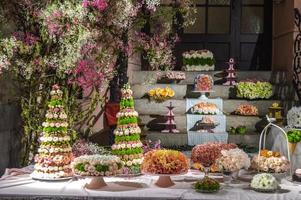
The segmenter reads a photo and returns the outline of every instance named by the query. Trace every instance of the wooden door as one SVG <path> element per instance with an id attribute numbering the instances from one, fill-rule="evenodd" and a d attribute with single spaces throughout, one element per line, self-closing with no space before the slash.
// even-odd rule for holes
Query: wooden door
<path id="1" fill-rule="evenodd" d="M 216 70 L 220 70 L 225 68 L 226 64 L 230 57 L 234 57 L 236 59 L 239 70 L 267 70 L 271 69 L 272 43 L 272 0 L 196 0 L 197 11 L 196 18 L 196 22 L 193 26 L 186 28 L 180 32 L 181 41 L 176 47 L 175 53 L 177 58 L 177 69 L 181 69 L 182 63 L 182 58 L 181 54 L 185 51 L 193 49 L 208 49 L 214 53 L 216 61 Z"/>

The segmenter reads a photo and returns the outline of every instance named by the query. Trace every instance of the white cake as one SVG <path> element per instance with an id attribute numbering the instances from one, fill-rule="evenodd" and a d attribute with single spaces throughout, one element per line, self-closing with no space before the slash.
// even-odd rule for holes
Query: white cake
<path id="1" fill-rule="evenodd" d="M 301 128 L 301 107 L 292 107 L 291 110 L 288 111 L 287 116 L 287 120 L 288 126 L 292 127 L 293 128 Z"/>
<path id="2" fill-rule="evenodd" d="M 277 181 L 275 177 L 270 174 L 266 173 L 261 173 L 263 174 L 258 174 L 254 176 L 251 182 L 251 186 L 253 189 L 262 190 L 275 190 L 279 187 L 279 183 Z"/>
<path id="3" fill-rule="evenodd" d="M 183 65 L 185 70 L 188 71 L 210 71 L 215 69 L 215 60 L 212 52 L 208 50 L 200 50 L 194 51 L 196 50 L 192 50 L 190 51 L 185 52 L 182 54 L 183 58 Z"/>

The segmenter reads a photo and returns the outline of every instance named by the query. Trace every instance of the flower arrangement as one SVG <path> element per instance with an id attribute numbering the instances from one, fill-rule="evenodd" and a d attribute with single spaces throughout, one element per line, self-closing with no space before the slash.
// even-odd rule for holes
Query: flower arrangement
<path id="1" fill-rule="evenodd" d="M 235 113 L 236 114 L 246 116 L 257 116 L 258 114 L 258 110 L 256 106 L 248 104 L 243 104 L 241 105 L 240 105 L 236 108 Z"/>
<path id="2" fill-rule="evenodd" d="M 86 141 L 87 140 L 79 139 L 73 144 L 72 149 L 73 154 L 75 157 L 79 157 L 85 155 L 93 155 L 97 154 L 102 155 L 107 155 L 111 154 L 111 152 L 100 146 L 94 143 Z"/>
<path id="3" fill-rule="evenodd" d="M 270 174 L 264 173 L 260 174 L 256 174 L 253 178 L 251 182 L 251 188 L 261 190 L 276 190 L 278 188 L 279 184 L 274 176 Z"/>
<path id="4" fill-rule="evenodd" d="M 236 144 L 231 144 L 213 143 L 206 143 L 208 144 L 203 144 L 195 146 L 192 150 L 191 160 L 195 163 L 199 163 L 203 166 L 205 167 L 209 167 L 214 164 L 217 158 L 221 155 L 221 152 L 224 148 L 225 150 L 230 149 L 232 149 L 237 147 Z"/>
<path id="5" fill-rule="evenodd" d="M 293 129 L 294 130 L 290 130 L 287 132 L 288 140 L 290 143 L 297 143 L 301 141 L 301 130 L 297 130 Z"/>
<path id="6" fill-rule="evenodd" d="M 231 127 L 230 130 L 230 134 L 236 135 L 235 134 L 241 135 L 245 135 L 247 131 L 247 127 L 245 126 L 240 126 L 236 127 Z"/>
<path id="7" fill-rule="evenodd" d="M 145 154 L 143 162 L 141 166 L 141 168 L 143 173 L 158 174 L 180 174 L 188 172 L 189 167 L 189 163 L 188 160 L 183 153 L 173 150 L 153 150 Z"/>
<path id="8" fill-rule="evenodd" d="M 208 50 L 200 50 L 196 51 L 192 50 L 190 51 L 185 52 L 182 54 L 183 58 L 183 65 L 185 70 L 188 71 L 205 71 L 214 70 L 215 60 L 213 56 L 213 53 Z"/>
<path id="9" fill-rule="evenodd" d="M 161 141 L 159 140 L 152 142 L 154 141 L 148 140 L 146 141 L 144 141 L 143 145 L 142 149 L 143 147 L 143 150 L 144 154 L 145 154 L 150 151 L 154 150 L 158 150 L 161 149 Z"/>
<path id="10" fill-rule="evenodd" d="M 246 153 L 242 150 L 238 148 L 234 148 L 236 149 L 223 150 L 221 151 L 221 155 L 216 161 L 217 165 L 218 165 L 220 170 L 226 172 L 234 172 L 244 168 L 247 169 L 250 167 L 250 159 Z"/>
<path id="11" fill-rule="evenodd" d="M 260 156 L 268 158 L 273 157 L 280 157 L 280 155 L 281 157 L 280 152 L 276 151 L 272 151 L 264 149 L 260 151 Z"/>
<path id="12" fill-rule="evenodd" d="M 289 169 L 289 161 L 284 157 L 276 157 L 272 156 L 268 157 L 260 156 L 257 155 L 253 157 L 251 164 L 251 168 L 258 171 L 262 172 L 275 173 L 283 173 L 288 171 Z"/>
<path id="13" fill-rule="evenodd" d="M 212 77 L 209 75 L 203 74 L 201 74 L 197 76 L 195 80 L 195 90 L 198 91 L 208 91 L 212 90 L 214 83 Z"/>
<path id="14" fill-rule="evenodd" d="M 198 181 L 194 184 L 194 187 L 197 192 L 206 193 L 212 193 L 217 192 L 220 188 L 220 184 L 217 180 L 210 178 L 207 176 L 205 176 L 202 180 Z"/>
<path id="15" fill-rule="evenodd" d="M 75 158 L 72 164 L 72 166 L 73 170 L 76 175 L 85 176 L 113 176 L 121 173 L 123 165 L 122 164 L 121 160 L 117 156 L 107 155 L 86 155 Z"/>
<path id="16" fill-rule="evenodd" d="M 288 111 L 287 116 L 287 123 L 289 127 L 294 128 L 294 127 L 296 128 L 300 128 L 301 126 L 301 107 L 293 107 Z"/>
<path id="17" fill-rule="evenodd" d="M 267 82 L 263 82 L 255 80 L 254 81 L 250 80 L 245 80 L 247 81 L 242 81 L 240 82 L 236 85 L 237 95 L 238 98 L 255 99 L 269 99 L 273 94 L 273 87 L 271 83 Z"/>
<path id="18" fill-rule="evenodd" d="M 168 87 L 164 88 L 157 88 L 149 90 L 148 95 L 152 101 L 153 100 L 159 102 L 165 101 L 175 96 L 175 91 L 170 88 L 171 87 Z"/>

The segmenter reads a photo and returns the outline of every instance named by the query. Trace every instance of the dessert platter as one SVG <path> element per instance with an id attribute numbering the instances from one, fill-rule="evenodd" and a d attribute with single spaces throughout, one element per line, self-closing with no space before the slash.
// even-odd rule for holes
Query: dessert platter
<path id="1" fill-rule="evenodd" d="M 216 104 L 208 102 L 203 102 L 203 101 L 199 103 L 194 105 L 191 109 L 191 113 L 195 114 L 208 115 L 216 115 L 221 113 L 220 109 L 218 108 Z"/>
<path id="2" fill-rule="evenodd" d="M 174 184 L 170 177 L 175 176 L 182 175 L 187 173 L 189 168 L 189 164 L 188 160 L 184 154 L 178 151 L 172 150 L 152 150 L 154 151 L 150 151 L 145 154 L 144 159 L 141 166 L 142 172 L 142 174 L 159 176 L 159 178 L 155 184 L 159 187 L 163 187 L 164 188 L 173 186 Z"/>
<path id="3" fill-rule="evenodd" d="M 181 81 L 186 79 L 186 74 L 184 72 L 178 71 L 169 71 L 167 72 L 165 73 L 167 74 L 162 75 L 160 78 L 157 82 L 158 83 L 179 83 Z"/>
<path id="4" fill-rule="evenodd" d="M 207 176 L 205 176 L 202 180 L 198 181 L 192 185 L 197 192 L 202 193 L 214 193 L 218 192 L 221 188 L 221 187 L 220 183 L 216 180 Z"/>
<path id="5" fill-rule="evenodd" d="M 266 193 L 272 193 L 276 192 L 280 188 L 279 184 L 274 176 L 270 174 L 266 173 L 261 173 L 263 174 L 256 174 L 253 178 L 250 185 L 251 189 L 255 190 L 254 191 Z"/>
<path id="6" fill-rule="evenodd" d="M 214 120 L 215 119 L 209 116 L 203 116 L 201 120 L 197 121 L 194 126 L 194 127 L 191 128 L 190 131 L 203 132 L 214 133 L 214 130 L 213 129 L 217 127 L 220 124 Z"/>
<path id="7" fill-rule="evenodd" d="M 51 98 L 48 104 L 48 110 L 46 114 L 46 121 L 42 124 L 43 128 L 42 136 L 40 138 L 40 145 L 38 151 L 38 153 L 35 157 L 35 162 L 34 171 L 31 175 L 32 178 L 37 180 L 52 181 L 58 181 L 62 180 L 71 179 L 73 175 L 72 170 L 70 164 L 73 158 L 71 145 L 70 144 L 71 139 L 69 135 L 67 130 L 68 126 L 67 119 L 67 115 L 64 109 L 64 103 L 62 100 L 63 93 L 58 85 L 53 85 L 51 93 L 50 91 Z"/>
<path id="8" fill-rule="evenodd" d="M 184 70 L 189 71 L 210 71 L 215 69 L 215 60 L 212 52 L 208 50 L 193 50 L 185 52 L 182 54 L 183 58 L 183 64 Z"/>
<path id="9" fill-rule="evenodd" d="M 76 157 L 72 163 L 72 167 L 73 171 L 76 176 L 83 177 L 92 178 L 90 182 L 91 183 L 86 184 L 84 188 L 91 189 L 99 189 L 103 187 L 108 186 L 107 185 L 102 177 L 106 177 L 115 176 L 121 173 L 122 173 L 123 164 L 120 158 L 116 156 L 108 155 L 83 155 L 85 156 Z"/>
<path id="10" fill-rule="evenodd" d="M 246 116 L 258 116 L 258 108 L 256 106 L 249 104 L 242 104 L 240 105 L 236 108 L 234 113 L 237 115 Z"/>
<path id="11" fill-rule="evenodd" d="M 272 174 L 279 180 L 285 177 L 290 168 L 290 164 L 287 158 L 283 156 L 281 156 L 279 152 L 275 152 L 266 150 L 264 149 L 265 150 L 261 150 L 260 155 L 255 155 L 252 160 L 251 163 L 251 169 L 252 169 L 257 172 L 271 173 Z"/>
<path id="12" fill-rule="evenodd" d="M 298 184 L 301 184 L 301 169 L 296 169 L 292 176 L 293 177 L 288 177 L 288 180 Z"/>
<path id="13" fill-rule="evenodd" d="M 232 180 L 230 182 L 236 184 L 241 182 L 238 179 L 239 172 L 242 168 L 247 170 L 250 166 L 250 159 L 246 153 L 242 150 L 238 148 L 233 148 L 235 149 L 223 150 L 221 151 L 221 155 L 220 157 L 216 159 L 216 163 L 220 171 L 226 176 L 231 176 Z"/>
<path id="14" fill-rule="evenodd" d="M 198 170 L 203 169 L 206 173 L 211 171 L 212 172 L 220 172 L 219 168 L 216 164 L 216 160 L 221 156 L 221 152 L 222 150 L 233 149 L 237 147 L 237 145 L 235 144 L 211 143 L 207 143 L 205 144 L 197 145 L 192 149 L 191 160 L 193 162 L 193 166 Z"/>
<path id="15" fill-rule="evenodd" d="M 262 81 L 254 80 L 243 80 L 245 81 L 240 81 L 236 86 L 237 95 L 235 95 L 239 98 L 250 99 L 250 100 L 257 99 L 269 99 L 273 94 L 273 87 L 271 83 Z"/>

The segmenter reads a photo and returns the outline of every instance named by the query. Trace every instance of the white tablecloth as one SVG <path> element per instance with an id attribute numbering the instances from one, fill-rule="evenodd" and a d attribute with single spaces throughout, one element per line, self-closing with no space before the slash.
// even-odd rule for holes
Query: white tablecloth
<path id="1" fill-rule="evenodd" d="M 120 178 L 116 177 L 112 178 L 105 178 L 105 180 L 109 185 L 100 190 L 87 190 L 83 188 L 88 179 L 66 181 L 64 182 L 45 182 L 35 181 L 30 178 L 29 175 L 24 175 L 0 181 L 0 199 L 83 199 L 127 199 L 131 200 L 138 199 L 159 199 L 166 200 L 171 199 L 204 200 L 287 200 L 301 200 L 300 185 L 295 185 L 283 179 L 281 186 L 282 190 L 275 194 L 270 194 L 258 193 L 249 189 L 248 184 L 250 183 L 245 183 L 237 185 L 223 186 L 221 190 L 215 194 L 203 194 L 195 192 L 192 188 L 193 181 L 199 178 L 202 178 L 202 175 L 192 171 L 185 175 L 174 177 L 173 178 L 176 184 L 170 188 L 159 188 L 154 185 L 154 183 L 158 177 L 152 176 L 143 176 L 132 178 Z"/>

